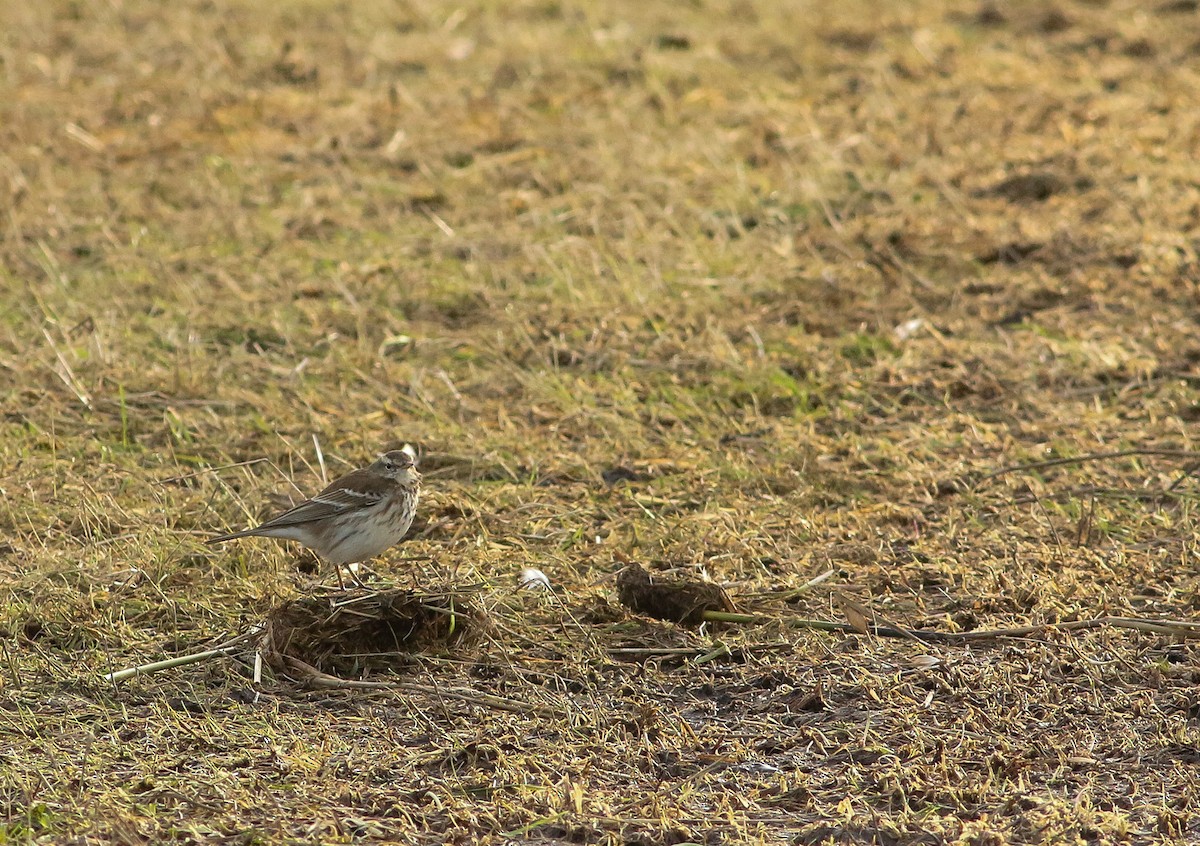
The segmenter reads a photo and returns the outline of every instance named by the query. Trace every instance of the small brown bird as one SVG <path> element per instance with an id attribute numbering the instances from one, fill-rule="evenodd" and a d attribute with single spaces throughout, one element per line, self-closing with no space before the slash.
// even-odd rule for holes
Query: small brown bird
<path id="1" fill-rule="evenodd" d="M 335 480 L 315 496 L 254 528 L 210 538 L 206 543 L 214 544 L 248 536 L 260 536 L 297 541 L 337 567 L 339 583 L 344 587 L 339 565 L 365 561 L 380 554 L 400 542 L 410 527 L 415 514 L 420 491 L 421 475 L 415 468 L 415 453 L 410 445 L 402 449 L 387 452 L 366 468 L 356 470 Z"/>

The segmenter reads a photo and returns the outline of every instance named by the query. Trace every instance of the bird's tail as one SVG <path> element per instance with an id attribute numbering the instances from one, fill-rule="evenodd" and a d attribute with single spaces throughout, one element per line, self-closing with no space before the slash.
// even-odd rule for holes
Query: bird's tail
<path id="1" fill-rule="evenodd" d="M 240 538 L 258 535 L 260 532 L 256 529 L 249 529 L 238 532 L 216 536 L 205 540 L 205 545 L 213 545 Z"/>

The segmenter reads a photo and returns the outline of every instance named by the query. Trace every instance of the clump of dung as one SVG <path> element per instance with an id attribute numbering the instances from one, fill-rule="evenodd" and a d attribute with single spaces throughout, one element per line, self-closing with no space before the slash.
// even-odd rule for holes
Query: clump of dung
<path id="1" fill-rule="evenodd" d="M 735 610 L 732 601 L 720 586 L 706 582 L 674 578 L 652 577 L 640 564 L 634 563 L 625 567 L 617 576 L 617 591 L 620 602 L 630 610 L 663 620 L 689 625 L 698 625 L 708 619 L 717 619 L 709 612 L 728 613 Z"/>

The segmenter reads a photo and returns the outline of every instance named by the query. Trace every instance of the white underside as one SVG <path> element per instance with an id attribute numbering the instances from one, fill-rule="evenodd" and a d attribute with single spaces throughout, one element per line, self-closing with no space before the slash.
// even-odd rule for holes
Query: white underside
<path id="1" fill-rule="evenodd" d="M 262 534 L 271 537 L 298 541 L 310 548 L 326 561 L 336 565 L 365 561 L 381 554 L 400 542 L 410 528 L 415 511 L 415 507 L 400 522 L 394 522 L 384 513 L 399 505 L 385 502 L 374 508 L 374 514 L 357 514 L 320 538 L 315 538 L 310 525 L 303 524 L 275 528 Z"/>
<path id="2" fill-rule="evenodd" d="M 408 530 L 412 521 L 411 516 L 408 521 L 398 524 L 395 531 L 366 531 L 348 532 L 343 539 L 334 534 L 326 548 L 314 548 L 318 555 L 325 560 L 333 564 L 341 564 L 364 561 L 381 554 L 400 542 Z"/>

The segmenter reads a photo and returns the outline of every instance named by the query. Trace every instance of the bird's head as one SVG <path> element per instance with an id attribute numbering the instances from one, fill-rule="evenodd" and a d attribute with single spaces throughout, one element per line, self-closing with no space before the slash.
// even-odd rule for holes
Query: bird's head
<path id="1" fill-rule="evenodd" d="M 411 445 L 407 445 L 403 448 L 398 450 L 392 450 L 381 455 L 372 466 L 375 471 L 384 476 L 406 484 L 421 480 L 421 475 L 416 468 L 416 458 L 415 451 Z"/>

